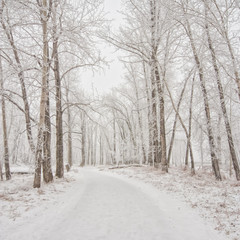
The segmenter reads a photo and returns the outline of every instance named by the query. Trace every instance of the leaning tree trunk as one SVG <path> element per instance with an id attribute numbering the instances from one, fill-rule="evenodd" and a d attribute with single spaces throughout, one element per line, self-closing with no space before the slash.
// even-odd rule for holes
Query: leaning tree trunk
<path id="1" fill-rule="evenodd" d="M 204 76 L 203 72 L 203 68 L 199 59 L 197 51 L 192 35 L 192 33 L 190 25 L 186 17 L 186 21 L 187 29 L 186 27 L 187 34 L 189 38 L 192 50 L 194 57 L 198 70 L 200 84 L 203 96 L 205 113 L 207 122 L 207 131 L 208 135 L 209 145 L 211 156 L 212 166 L 215 176 L 217 180 L 222 180 L 220 172 L 219 163 L 219 161 L 216 154 L 216 147 L 211 122 L 211 117 L 209 103 L 208 96 L 205 84 Z"/>
<path id="2" fill-rule="evenodd" d="M 181 91 L 177 106 L 176 112 L 175 114 L 174 125 L 173 123 L 172 133 L 171 137 L 168 151 L 167 162 L 167 163 L 169 167 L 172 152 L 174 141 L 176 129 L 178 117 L 178 113 L 180 109 L 181 103 L 183 99 L 184 94 L 187 84 L 188 80 L 190 76 L 188 76 L 185 81 L 182 91 Z"/>
<path id="3" fill-rule="evenodd" d="M 177 109 L 174 103 L 172 95 L 168 86 L 168 84 L 166 81 L 165 84 L 167 90 L 169 94 L 170 99 L 174 110 L 177 115 L 183 129 L 185 133 L 187 139 L 188 145 L 189 143 L 190 154 L 192 161 L 192 163 L 191 172 L 193 176 L 195 174 L 193 153 L 192 149 L 191 140 L 187 129 L 179 113 L 179 111 L 177 111 Z"/>
<path id="4" fill-rule="evenodd" d="M 63 137 L 62 116 L 62 102 L 61 83 L 60 70 L 59 65 L 58 46 L 58 42 L 59 36 L 57 30 L 57 21 L 56 16 L 57 6 L 57 2 L 56 0 L 54 1 L 53 20 L 53 49 L 54 69 L 55 84 L 56 90 L 56 98 L 55 96 L 56 102 L 56 176 L 60 178 L 62 178 L 64 175 L 63 153 Z"/>
<path id="5" fill-rule="evenodd" d="M 3 73 L 1 57 L 1 50 L 0 52 L 0 83 L 2 99 L 2 119 L 3 133 L 4 151 L 4 162 L 5 170 L 6 180 L 10 180 L 11 178 L 10 165 L 9 160 L 9 156 L 8 139 L 6 117 L 6 113 L 5 100 L 3 92 L 4 90 L 3 77 Z"/>
<path id="6" fill-rule="evenodd" d="M 215 52 L 210 34 L 207 16 L 207 12 L 206 5 L 205 6 L 205 18 L 206 16 L 205 23 L 205 28 L 207 35 L 208 42 L 208 46 L 210 50 L 212 59 L 212 62 L 216 76 L 216 78 L 218 89 L 220 102 L 223 115 L 224 119 L 225 126 L 227 134 L 228 141 L 231 157 L 231 158 L 235 172 L 236 178 L 239 182 L 240 178 L 240 171 L 237 157 L 234 145 L 233 137 L 232 136 L 232 132 L 230 124 L 228 117 L 225 101 L 225 100 L 222 83 L 221 82 L 219 69 L 217 63 L 216 53 Z"/>

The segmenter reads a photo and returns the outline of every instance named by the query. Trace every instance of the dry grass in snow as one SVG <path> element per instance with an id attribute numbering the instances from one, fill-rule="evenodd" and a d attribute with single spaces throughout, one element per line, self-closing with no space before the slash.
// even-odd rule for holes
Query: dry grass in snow
<path id="1" fill-rule="evenodd" d="M 166 191 L 173 196 L 178 196 L 188 203 L 191 207 L 196 209 L 200 214 L 203 217 L 219 231 L 224 233 L 226 235 L 226 239 L 236 240 L 240 240 L 240 182 L 233 180 L 225 180 L 221 182 L 215 180 L 214 176 L 210 173 L 202 170 L 197 172 L 195 176 L 190 175 L 189 171 L 185 171 L 179 168 L 170 168 L 168 174 L 163 173 L 159 170 L 151 167 L 129 167 L 127 168 L 118 168 L 109 170 L 109 171 L 132 178 L 132 177 L 153 185 L 161 191 Z"/>
<path id="2" fill-rule="evenodd" d="M 2 226 L 8 224 L 8 221 L 13 221 L 18 220 L 19 217 L 28 217 L 28 211 L 31 215 L 32 212 L 40 207 L 44 209 L 48 209 L 49 205 L 53 205 L 57 203 L 59 194 L 67 189 L 72 181 L 75 181 L 73 172 L 70 176 L 70 174 L 66 173 L 64 179 L 59 179 L 55 178 L 54 183 L 46 184 L 43 183 L 40 189 L 33 189 L 33 174 L 13 174 L 12 179 L 8 181 L 0 181 L 0 225 Z M 73 170 L 76 172 L 77 175 L 77 170 Z"/>

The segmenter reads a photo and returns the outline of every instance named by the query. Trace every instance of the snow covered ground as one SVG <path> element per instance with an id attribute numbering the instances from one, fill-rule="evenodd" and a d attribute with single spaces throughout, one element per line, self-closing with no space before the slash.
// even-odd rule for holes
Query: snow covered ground
<path id="1" fill-rule="evenodd" d="M 44 185 L 38 190 L 32 188 L 32 175 L 14 175 L 12 180 L 0 182 L 0 239 L 7 240 L 15 240 L 19 239 L 32 240 L 42 239 L 47 240 L 76 240 L 80 239 L 91 240 L 97 239 L 116 240 L 120 239 L 157 240 L 223 240 L 229 239 L 219 235 L 208 222 L 201 218 L 195 210 L 197 208 L 202 209 L 197 197 L 192 197 L 198 202 L 193 205 L 183 202 L 181 189 L 177 191 L 178 187 L 183 187 L 180 182 L 177 187 L 175 183 L 178 177 L 167 175 L 162 175 L 157 171 L 152 172 L 151 168 L 132 168 L 103 171 L 96 169 L 82 169 L 76 168 L 66 174 L 64 179 L 56 179 L 53 184 Z M 213 181 L 211 189 L 217 194 L 216 185 Z M 227 198 L 228 194 L 218 196 L 219 201 Z M 196 188 L 201 188 L 197 183 L 194 179 Z M 215 194 L 210 192 L 209 202 L 211 197 Z M 188 195 L 193 195 L 189 190 Z M 198 195 L 203 195 L 201 190 Z M 237 186 L 232 187 L 239 190 Z"/>
<path id="2" fill-rule="evenodd" d="M 172 196 L 172 198 L 177 198 L 184 202 L 202 217 L 207 223 L 211 225 L 219 232 L 224 235 L 224 239 L 240 240 L 240 183 L 235 180 L 226 179 L 221 182 L 217 182 L 214 177 L 209 171 L 199 170 L 193 178 L 188 171 L 184 171 L 180 168 L 173 168 L 169 169 L 169 174 L 164 174 L 159 170 L 147 166 L 145 167 L 135 167 L 112 169 L 105 168 L 104 171 L 110 171 L 110 172 L 118 175 L 122 175 L 139 180 L 152 185 L 160 191 Z"/>

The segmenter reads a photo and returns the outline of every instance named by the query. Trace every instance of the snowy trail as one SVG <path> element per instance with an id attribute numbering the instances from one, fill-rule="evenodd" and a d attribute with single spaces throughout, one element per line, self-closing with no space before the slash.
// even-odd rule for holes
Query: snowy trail
<path id="1" fill-rule="evenodd" d="M 220 240 L 221 238 L 194 213 L 181 202 L 177 200 L 173 200 L 170 196 L 160 193 L 151 187 L 142 183 L 140 184 L 130 179 L 124 179 L 99 172 L 85 169 L 81 171 L 81 177 L 74 183 L 72 187 L 60 196 L 57 203 L 48 209 L 37 212 L 32 216 L 24 220 L 9 227 L 5 236 L 0 239 L 7 240 L 15 240 L 19 239 L 30 240 L 99 240 L 168 240 Z"/>

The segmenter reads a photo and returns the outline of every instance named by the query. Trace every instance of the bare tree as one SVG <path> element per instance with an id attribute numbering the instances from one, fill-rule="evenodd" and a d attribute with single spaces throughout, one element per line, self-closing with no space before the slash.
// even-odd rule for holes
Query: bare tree
<path id="1" fill-rule="evenodd" d="M 208 13 L 208 6 L 206 0 L 204 0 L 205 14 L 205 28 L 207 35 L 208 46 L 211 53 L 213 67 L 216 75 L 216 80 L 218 88 L 220 102 L 224 120 L 226 130 L 227 134 L 229 147 L 232 160 L 237 180 L 240 180 L 240 171 L 237 157 L 234 145 L 233 137 L 232 136 L 232 132 L 227 112 L 224 94 L 223 86 L 221 81 L 219 68 L 217 63 L 217 59 L 213 44 L 210 33 Z"/>
<path id="2" fill-rule="evenodd" d="M 216 145 L 211 122 L 211 118 L 209 102 L 208 95 L 205 83 L 204 75 L 204 71 L 202 66 L 194 40 L 191 27 L 188 19 L 186 6 L 182 5 L 182 9 L 184 14 L 184 28 L 189 39 L 193 54 L 196 64 L 198 71 L 199 78 L 202 92 L 203 96 L 205 113 L 207 122 L 207 128 L 208 134 L 209 144 L 211 155 L 212 166 L 214 171 L 215 176 L 217 180 L 222 180 L 220 172 L 219 163 L 216 153 Z"/>
<path id="3" fill-rule="evenodd" d="M 26 125 L 27 134 L 28 140 L 32 153 L 35 154 L 35 147 L 33 139 L 31 121 L 30 113 L 30 109 L 28 99 L 28 97 L 25 84 L 25 79 L 24 72 L 19 54 L 18 49 L 16 46 L 12 27 L 10 23 L 9 15 L 7 14 L 4 15 L 4 11 L 8 11 L 7 7 L 6 2 L 7 1 L 3 0 L 1 4 L 0 11 L 0 18 L 1 24 L 8 40 L 9 44 L 11 47 L 17 67 L 17 74 L 20 82 L 22 95 L 22 99 L 24 104 L 24 110 Z"/>

